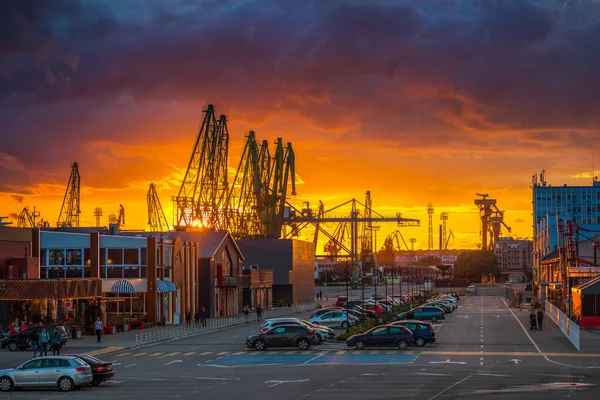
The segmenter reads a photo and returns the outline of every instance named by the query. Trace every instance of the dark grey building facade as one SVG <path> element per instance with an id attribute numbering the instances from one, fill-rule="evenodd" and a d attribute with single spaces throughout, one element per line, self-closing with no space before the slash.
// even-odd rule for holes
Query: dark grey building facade
<path id="1" fill-rule="evenodd" d="M 246 239 L 236 241 L 244 257 L 244 266 L 257 265 L 259 270 L 274 270 L 272 299 L 273 303 L 288 303 L 313 301 L 315 295 L 314 274 L 315 248 L 312 242 L 293 239 Z"/>

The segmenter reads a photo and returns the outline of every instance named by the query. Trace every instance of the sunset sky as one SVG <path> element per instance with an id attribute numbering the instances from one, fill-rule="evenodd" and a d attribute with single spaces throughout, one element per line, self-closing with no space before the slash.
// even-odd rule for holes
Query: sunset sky
<path id="1" fill-rule="evenodd" d="M 427 203 L 435 204 L 435 246 L 440 212 L 447 211 L 455 238 L 449 248 L 473 248 L 479 240 L 479 214 L 473 202 L 476 193 L 488 193 L 495 198 L 515 236 L 531 237 L 531 175 L 546 168 L 548 183 L 591 185 L 593 153 L 600 138 L 600 2 L 591 0 L 531 1 L 456 0 L 362 1 L 187 1 L 183 0 L 125 1 L 11 0 L 0 2 L 0 215 L 16 214 L 25 206 L 34 207 L 55 226 L 73 161 L 79 162 L 82 181 L 82 225 L 94 225 L 93 208 L 103 207 L 105 224 L 122 203 L 126 210 L 126 230 L 146 227 L 146 192 L 151 181 L 157 184 L 166 215 L 172 216 L 171 196 L 176 194 L 191 152 L 204 107 L 210 103 L 229 118 L 231 168 L 236 166 L 247 130 L 255 130 L 258 139 L 292 141 L 296 154 L 297 196 L 290 201 L 300 207 L 304 200 L 315 206 L 321 198 L 327 209 L 353 197 L 363 201 L 366 189 L 372 192 L 374 209 L 383 214 L 422 219 L 421 228 L 403 228 L 403 236 L 417 238 L 417 248 L 427 248 Z M 385 224 L 378 236 L 378 247 L 395 225 Z"/>

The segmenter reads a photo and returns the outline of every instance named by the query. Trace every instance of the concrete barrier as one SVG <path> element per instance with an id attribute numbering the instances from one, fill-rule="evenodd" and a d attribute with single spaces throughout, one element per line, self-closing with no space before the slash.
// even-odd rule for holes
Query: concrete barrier
<path id="1" fill-rule="evenodd" d="M 545 312 L 548 317 L 559 326 L 561 330 L 570 341 L 577 350 L 580 351 L 580 329 L 578 325 L 569 318 L 550 302 L 545 302 Z"/>

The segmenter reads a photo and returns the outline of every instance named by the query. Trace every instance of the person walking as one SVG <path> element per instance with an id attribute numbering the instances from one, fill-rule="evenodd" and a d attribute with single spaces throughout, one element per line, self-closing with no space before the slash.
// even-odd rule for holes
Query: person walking
<path id="1" fill-rule="evenodd" d="M 262 319 L 262 308 L 260 304 L 258 304 L 256 308 L 257 320 L 258 321 L 260 322 Z"/>
<path id="2" fill-rule="evenodd" d="M 536 316 L 533 311 L 532 313 L 531 311 L 530 318 L 530 325 L 531 323 L 530 329 L 531 331 L 536 330 L 537 330 L 536 321 Z"/>
<path id="3" fill-rule="evenodd" d="M 248 321 L 248 318 L 250 310 L 248 305 L 245 305 L 243 309 L 243 312 L 245 316 L 245 321 Z"/>
<path id="4" fill-rule="evenodd" d="M 194 314 L 194 322 L 196 326 L 199 325 L 200 321 L 200 311 L 198 310 L 196 310 Z"/>
<path id="5" fill-rule="evenodd" d="M 23 333 L 24 332 L 28 329 L 28 325 L 24 322 L 22 322 L 19 328 L 19 333 Z"/>
<path id="6" fill-rule="evenodd" d="M 54 336 L 53 335 L 51 339 L 52 353 L 53 357 L 54 356 L 60 355 L 60 349 L 62 345 L 61 340 L 62 338 L 60 333 L 56 330 L 55 329 Z"/>
<path id="7" fill-rule="evenodd" d="M 50 341 L 50 336 L 46 330 L 46 328 L 42 328 L 42 332 L 39 336 L 40 350 L 40 356 L 47 356 L 47 348 L 48 344 Z"/>
<path id="8" fill-rule="evenodd" d="M 205 307 L 202 307 L 201 315 L 201 321 L 202 327 L 206 327 L 206 322 L 208 315 L 208 313 Z"/>
<path id="9" fill-rule="evenodd" d="M 544 313 L 542 310 L 543 309 L 539 309 L 537 313 L 537 321 L 538 329 L 541 331 L 543 331 L 543 327 Z"/>
<path id="10" fill-rule="evenodd" d="M 16 328 L 15 329 L 15 324 L 14 322 L 10 325 L 9 330 L 10 337 L 11 336 L 13 336 L 17 334 L 18 332 Z"/>
<path id="11" fill-rule="evenodd" d="M 101 343 L 101 339 L 103 328 L 103 323 L 100 317 L 97 317 L 97 319 L 95 322 L 95 331 L 97 338 L 97 343 Z"/>
<path id="12" fill-rule="evenodd" d="M 39 340 L 39 334 L 37 330 L 38 329 L 32 329 L 29 335 L 29 340 L 30 346 L 33 350 L 33 358 L 37 357 L 37 352 Z"/>
<path id="13" fill-rule="evenodd" d="M 190 310 L 188 309 L 186 313 L 186 323 L 189 328 L 191 325 L 192 314 Z"/>

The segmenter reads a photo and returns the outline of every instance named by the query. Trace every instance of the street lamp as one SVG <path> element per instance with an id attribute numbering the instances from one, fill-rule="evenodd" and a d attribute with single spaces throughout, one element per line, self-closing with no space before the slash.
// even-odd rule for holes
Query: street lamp
<path id="1" fill-rule="evenodd" d="M 346 266 L 345 264 L 346 274 L 346 331 L 348 334 L 350 330 L 349 323 L 349 300 L 350 302 L 349 295 L 349 283 L 348 266 L 348 262 L 346 259 Z"/>

